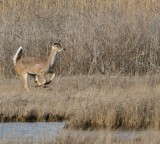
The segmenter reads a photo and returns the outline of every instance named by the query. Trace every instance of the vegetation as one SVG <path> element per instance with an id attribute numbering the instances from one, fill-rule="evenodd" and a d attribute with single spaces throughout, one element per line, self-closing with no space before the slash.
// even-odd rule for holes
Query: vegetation
<path id="1" fill-rule="evenodd" d="M 159 89 L 160 81 L 158 72 L 160 67 L 160 24 L 160 16 L 159 12 L 160 6 L 160 2 L 156 0 L 93 0 L 29 0 L 0 0 L 0 7 L 0 73 L 1 77 L 0 82 L 0 120 L 4 122 L 11 121 L 65 121 L 65 128 L 82 129 L 130 129 L 134 130 L 143 129 L 160 129 L 160 106 Z M 62 40 L 62 46 L 66 47 L 67 51 L 59 55 L 59 59 L 56 68 L 56 74 L 59 75 L 48 88 L 44 89 L 40 88 L 34 88 L 33 82 L 29 81 L 32 88 L 30 94 L 25 93 L 19 80 L 16 76 L 12 60 L 12 58 L 19 46 L 23 46 L 23 55 L 36 56 L 48 55 L 51 47 L 50 40 Z M 68 134 L 64 133 L 61 137 L 57 137 L 57 144 L 65 143 L 70 143 L 76 139 L 78 143 L 84 143 L 83 139 L 89 143 L 93 143 L 89 136 L 80 136 L 78 139 L 76 135 L 72 137 Z M 107 135 L 96 136 L 98 144 L 109 139 Z M 132 143 L 142 142 L 147 143 L 143 137 L 140 140 L 132 141 Z M 117 141 L 111 137 L 110 143 Z M 125 141 L 120 142 L 118 138 L 119 143 L 125 143 Z M 158 141 L 155 137 L 155 143 Z M 151 141 L 149 136 L 146 137 Z"/>
<path id="2" fill-rule="evenodd" d="M 35 88 L 32 82 L 30 80 L 31 94 L 26 94 L 19 80 L 9 80 L 5 82 L 2 79 L 0 89 L 1 93 L 0 98 L 0 121 L 60 121 L 65 120 L 66 124 L 65 127 L 69 128 L 88 129 L 102 129 L 106 128 L 113 129 L 142 129 L 147 128 L 160 129 L 160 109 L 159 88 L 160 80 L 158 76 L 132 77 L 117 77 L 95 76 L 76 76 L 74 77 L 69 77 L 55 78 L 54 82 L 46 89 L 39 88 Z"/>
<path id="3" fill-rule="evenodd" d="M 159 14 L 160 2 L 156 0 L 129 0 L 97 0 L 93 1 L 85 0 L 69 0 L 65 1 L 61 0 L 23 0 L 19 1 L 13 0 L 2 0 L 0 3 L 1 16 L 0 35 L 0 66 L 2 75 L 9 77 L 14 76 L 15 73 L 12 62 L 12 56 L 20 45 L 24 48 L 24 55 L 48 55 L 51 46 L 49 43 L 51 39 L 55 40 L 62 39 L 62 45 L 67 48 L 66 52 L 60 55 L 57 67 L 57 73 L 63 75 L 93 74 L 97 73 L 108 74 L 115 74 L 119 75 L 124 74 L 132 74 L 130 75 L 138 74 L 155 73 L 159 67 L 160 63 L 159 42 L 159 29 L 160 18 Z"/>
<path id="4" fill-rule="evenodd" d="M 0 98 L 0 120 L 5 122 L 10 121 L 65 121 L 65 126 L 68 130 L 63 130 L 57 135 L 56 139 L 47 139 L 41 142 L 47 144 L 55 142 L 55 144 L 70 143 L 97 143 L 97 144 L 106 142 L 111 143 L 157 143 L 159 140 L 159 131 L 155 131 L 160 129 L 160 107 L 159 90 L 160 80 L 159 76 L 153 76 L 148 75 L 141 77 L 118 77 L 96 76 L 84 76 L 62 77 L 56 77 L 52 83 L 46 89 L 38 88 L 34 88 L 34 82 L 30 79 L 29 81 L 31 89 L 31 94 L 26 94 L 20 81 L 17 79 L 6 80 L 8 79 L 1 79 L 0 84 L 1 85 L 0 90 L 1 93 Z M 149 129 L 146 132 L 136 131 L 132 137 L 127 136 L 127 137 L 119 135 L 117 137 L 118 130 L 141 130 L 144 129 Z M 28 143 L 35 143 L 30 139 L 23 139 L 19 138 L 17 142 Z M 18 143 L 9 138 L 2 141 L 0 143 Z M 96 131 L 83 131 L 83 132 L 71 130 L 72 129 L 98 130 Z M 98 129 L 105 129 L 99 131 Z M 109 131 L 114 130 L 116 131 Z"/>
<path id="5" fill-rule="evenodd" d="M 160 132 L 158 131 L 142 131 L 134 132 L 128 131 L 130 132 L 112 131 L 79 131 L 63 130 L 59 132 L 56 138 L 55 137 L 53 138 L 45 136 L 42 140 L 42 138 L 36 141 L 33 140 L 32 137 L 24 138 L 20 138 L 12 140 L 8 139 L 7 138 L 1 141 L 0 140 L 0 144 L 11 144 L 9 143 L 15 144 L 19 143 L 28 144 L 42 144 L 40 143 L 47 144 L 73 144 L 71 143 L 78 144 L 102 144 L 106 143 L 113 144 L 126 144 L 130 143 L 139 144 L 144 144 L 148 143 L 151 144 L 155 144 L 159 143 L 160 138 Z"/>
<path id="6" fill-rule="evenodd" d="M 147 131 L 131 132 L 131 131 L 124 133 L 126 132 L 114 131 L 76 131 L 64 131 L 59 133 L 56 139 L 55 144 L 73 143 L 78 144 L 99 144 L 103 144 L 107 143 L 112 144 L 127 144 L 131 143 L 136 144 L 144 144 L 148 143 L 153 144 L 159 143 L 159 132 L 157 131 Z"/>

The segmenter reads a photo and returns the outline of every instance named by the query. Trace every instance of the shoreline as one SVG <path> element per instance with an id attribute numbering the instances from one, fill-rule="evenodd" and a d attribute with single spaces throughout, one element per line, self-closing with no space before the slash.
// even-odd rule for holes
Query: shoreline
<path id="1" fill-rule="evenodd" d="M 159 84 L 160 86 L 160 80 L 158 76 L 145 75 L 147 76 L 140 77 L 134 76 L 136 77 L 127 77 L 90 76 L 59 77 L 56 77 L 48 88 L 34 88 L 33 80 L 29 80 L 29 85 L 31 90 L 31 94 L 25 93 L 19 79 L 6 80 L 3 84 L 1 80 L 0 87 L 1 94 L 0 97 L 0 122 L 16 122 L 18 121 L 23 122 L 49 121 L 47 122 L 61 121 L 65 122 L 65 127 L 73 129 L 88 129 L 92 130 L 97 129 L 123 129 L 130 130 L 149 129 L 151 128 L 156 129 L 160 129 L 160 99 L 159 95 L 160 91 Z"/>

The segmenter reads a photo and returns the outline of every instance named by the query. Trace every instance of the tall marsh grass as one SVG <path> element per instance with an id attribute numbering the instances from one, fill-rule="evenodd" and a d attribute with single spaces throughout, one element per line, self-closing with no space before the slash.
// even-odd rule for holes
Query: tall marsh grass
<path id="1" fill-rule="evenodd" d="M 144 144 L 148 143 L 152 144 L 159 143 L 159 135 L 160 135 L 159 131 L 126 131 L 128 132 L 122 131 L 75 131 L 69 130 L 71 131 L 66 130 L 68 131 L 63 131 L 58 134 L 55 141 L 55 144 L 73 143 L 78 144 L 83 144 L 105 144 L 107 143 L 112 144 L 128 144 L 132 143 L 137 144 Z"/>
<path id="2" fill-rule="evenodd" d="M 19 80 L 14 79 L 6 81 L 1 81 L 0 92 L 0 120 L 5 122 L 10 121 L 65 121 L 65 128 L 82 129 L 128 129 L 132 130 L 147 129 L 160 129 L 160 88 L 159 90 L 160 80 L 158 75 L 156 76 L 132 77 L 118 77 L 96 76 L 89 76 L 59 77 L 55 78 L 53 83 L 46 89 L 38 88 L 34 88 L 33 82 L 29 81 L 30 85 L 31 92 L 30 94 L 26 94 Z"/>
<path id="3" fill-rule="evenodd" d="M 24 55 L 48 55 L 51 46 L 48 42 L 52 39 L 56 40 L 61 39 L 62 41 L 62 45 L 67 48 L 66 54 L 61 54 L 57 66 L 57 73 L 63 75 L 93 74 L 97 73 L 122 75 L 120 74 L 129 74 L 133 75 L 138 74 L 154 73 L 159 71 L 160 59 L 160 54 L 159 41 L 160 37 L 159 33 L 160 25 L 160 15 L 159 10 L 160 6 L 160 2 L 156 0 L 129 0 L 97 0 L 93 1 L 83 0 L 69 0 L 65 1 L 61 0 L 23 0 L 19 1 L 13 0 L 1 0 L 0 5 L 1 22 L 0 29 L 0 59 L 1 75 L 9 77 L 14 76 L 15 74 L 12 62 L 12 57 L 19 46 L 22 45 L 24 49 Z"/>

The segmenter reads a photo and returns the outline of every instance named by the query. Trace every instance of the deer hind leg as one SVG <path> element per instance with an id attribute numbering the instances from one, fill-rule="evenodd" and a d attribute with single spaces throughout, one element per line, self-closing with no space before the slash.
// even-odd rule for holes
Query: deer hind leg
<path id="1" fill-rule="evenodd" d="M 26 72 L 25 74 L 20 76 L 21 79 L 23 83 L 23 85 L 27 92 L 29 92 L 29 90 L 27 80 L 28 74 Z"/>

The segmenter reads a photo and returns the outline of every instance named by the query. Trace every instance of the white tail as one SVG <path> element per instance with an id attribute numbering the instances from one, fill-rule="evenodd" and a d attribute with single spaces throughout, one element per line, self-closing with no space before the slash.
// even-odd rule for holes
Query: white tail
<path id="1" fill-rule="evenodd" d="M 20 46 L 13 58 L 13 62 L 15 66 L 16 65 L 16 61 L 19 59 L 20 59 L 22 51 L 22 46 Z"/>
<path id="2" fill-rule="evenodd" d="M 56 61 L 57 53 L 65 49 L 63 47 L 62 49 L 60 43 L 54 43 L 52 46 L 49 56 L 45 57 L 22 57 L 22 47 L 19 48 L 14 56 L 13 60 L 15 67 L 15 69 L 21 79 L 26 90 L 29 91 L 28 84 L 27 85 L 27 80 L 28 74 L 34 75 L 35 81 L 35 82 L 37 85 L 38 86 L 43 86 L 50 83 L 53 79 L 55 77 L 55 73 L 53 73 L 53 71 Z M 51 79 L 47 82 L 47 78 L 46 75 L 48 74 L 51 73 L 53 74 Z M 39 81 L 39 77 L 41 78 L 42 82 Z"/>

